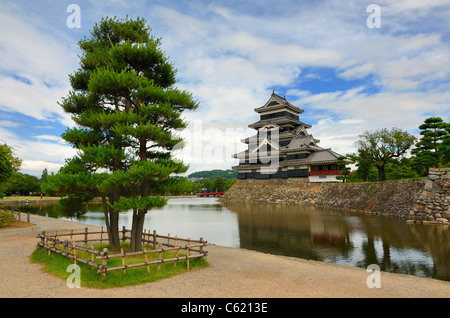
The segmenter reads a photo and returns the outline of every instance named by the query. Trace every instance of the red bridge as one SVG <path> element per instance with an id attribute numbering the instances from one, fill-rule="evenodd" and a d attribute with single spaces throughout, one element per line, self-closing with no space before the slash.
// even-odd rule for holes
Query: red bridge
<path id="1" fill-rule="evenodd" d="M 207 196 L 205 197 L 214 196 L 219 196 L 224 194 L 226 192 L 211 192 L 209 193 L 203 193 L 197 194 L 197 197 L 202 197 Z"/>

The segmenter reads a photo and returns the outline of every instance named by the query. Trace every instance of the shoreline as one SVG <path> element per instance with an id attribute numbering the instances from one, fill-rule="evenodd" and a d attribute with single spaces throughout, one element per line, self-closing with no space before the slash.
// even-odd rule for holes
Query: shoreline
<path id="1" fill-rule="evenodd" d="M 250 250 L 213 245 L 207 246 L 209 267 L 155 282 L 141 285 L 100 290 L 89 288 L 69 289 L 64 280 L 45 273 L 42 265 L 29 262 L 29 256 L 36 247 L 37 240 L 36 235 L 44 230 L 52 232 L 74 229 L 90 228 L 94 229 L 98 227 L 77 222 L 36 215 L 32 215 L 31 221 L 35 226 L 24 229 L 16 229 L 0 230 L 0 259 L 9 261 L 0 263 L 0 298 L 25 298 L 29 297 L 50 298 L 82 298 L 115 297 L 204 298 L 411 298 L 450 298 L 450 282 L 401 274 L 380 272 L 381 288 L 368 288 L 367 283 L 369 275 L 365 269 L 297 258 L 267 254 Z"/>
<path id="2" fill-rule="evenodd" d="M 46 198 L 45 196 L 42 200 L 39 196 L 35 198 L 31 197 L 28 199 L 9 199 L 11 198 L 5 199 L 0 199 L 0 206 L 4 205 L 21 204 L 26 204 L 28 201 L 28 204 L 49 203 L 52 203 L 60 200 L 62 198 L 56 197 Z M 183 198 L 195 198 L 198 196 L 196 195 L 175 195 L 171 196 L 167 195 L 168 196 L 161 196 L 168 199 Z M 92 200 L 88 203 L 100 201 L 99 197 Z"/>

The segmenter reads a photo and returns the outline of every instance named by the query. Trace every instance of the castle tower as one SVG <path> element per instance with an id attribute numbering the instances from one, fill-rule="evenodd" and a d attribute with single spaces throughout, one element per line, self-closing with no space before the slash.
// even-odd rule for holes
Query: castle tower
<path id="1" fill-rule="evenodd" d="M 337 182 L 336 176 L 340 174 L 337 164 L 340 155 L 332 151 L 318 146 L 319 140 L 310 135 L 307 131 L 311 126 L 299 120 L 299 115 L 305 111 L 288 102 L 285 98 L 279 96 L 273 92 L 270 98 L 263 106 L 254 109 L 260 116 L 260 120 L 248 126 L 258 131 L 255 136 L 241 140 L 248 145 L 248 149 L 232 156 L 239 160 L 239 165 L 231 168 L 238 171 L 238 179 L 245 179 L 292 178 L 297 177 L 309 178 L 309 182 Z"/>

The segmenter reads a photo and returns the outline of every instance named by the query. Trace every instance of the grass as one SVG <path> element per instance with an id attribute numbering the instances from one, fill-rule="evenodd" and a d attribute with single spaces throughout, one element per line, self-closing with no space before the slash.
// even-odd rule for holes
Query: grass
<path id="1" fill-rule="evenodd" d="M 102 289 L 129 286 L 142 284 L 156 281 L 173 276 L 181 274 L 187 271 L 187 267 L 186 260 L 179 260 L 175 267 L 173 262 L 161 263 L 159 271 L 155 264 L 149 266 L 149 273 L 146 266 L 127 269 L 125 274 L 122 270 L 107 272 L 105 277 L 101 274 L 97 273 L 97 270 L 83 263 L 77 262 L 80 267 L 80 271 L 81 275 L 80 282 L 81 287 L 85 287 Z M 73 264 L 73 260 L 55 253 L 48 254 L 47 248 L 38 247 L 30 257 L 31 261 L 45 265 L 44 271 L 65 280 L 75 272 L 71 271 L 67 272 L 66 270 L 69 265 Z M 189 261 L 190 270 L 206 267 L 209 265 L 205 258 L 194 258 Z M 135 256 L 131 257 L 126 257 L 125 264 L 137 263 L 145 261 L 144 256 Z M 108 260 L 108 267 L 122 266 L 122 258 L 113 258 Z M 91 254 L 77 250 L 77 256 L 89 260 L 91 259 Z M 163 252 L 161 258 L 167 258 L 174 257 L 176 253 L 168 252 Z M 110 247 L 106 244 L 93 245 L 95 249 L 100 250 Z M 148 254 L 148 262 L 157 259 L 157 253 Z M 129 249 L 129 243 L 123 243 L 121 246 L 125 252 Z M 143 246 L 147 250 L 151 250 L 152 246 Z M 101 264 L 101 259 L 95 261 Z M 180 252 L 179 256 L 183 256 Z"/>

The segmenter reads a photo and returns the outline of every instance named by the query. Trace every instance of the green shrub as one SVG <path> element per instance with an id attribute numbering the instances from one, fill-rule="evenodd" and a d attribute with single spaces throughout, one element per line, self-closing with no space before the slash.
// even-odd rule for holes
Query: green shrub
<path id="1" fill-rule="evenodd" d="M 11 224 L 16 222 L 16 220 L 15 216 L 11 213 L 6 211 L 0 211 L 0 227 L 3 227 Z"/>

